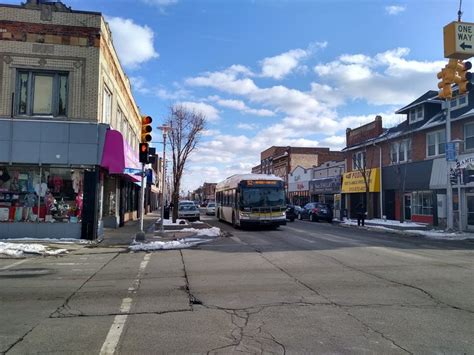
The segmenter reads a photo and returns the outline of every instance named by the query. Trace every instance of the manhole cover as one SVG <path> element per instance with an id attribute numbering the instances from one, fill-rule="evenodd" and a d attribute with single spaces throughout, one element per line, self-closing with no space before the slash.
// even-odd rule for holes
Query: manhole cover
<path id="1" fill-rule="evenodd" d="M 40 268 L 25 268 L 23 269 L 18 269 L 4 270 L 0 271 L 0 277 L 7 278 L 14 278 L 31 277 L 35 277 L 50 274 L 54 272 L 50 269 Z"/>

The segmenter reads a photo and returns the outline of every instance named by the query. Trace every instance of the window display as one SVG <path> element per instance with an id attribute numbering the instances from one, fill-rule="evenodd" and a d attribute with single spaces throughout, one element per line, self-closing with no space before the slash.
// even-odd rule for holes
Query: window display
<path id="1" fill-rule="evenodd" d="M 79 169 L 44 167 L 10 166 L 0 166 L 0 222 L 58 222 L 77 223 L 81 221 L 83 202 L 83 187 L 84 171 Z"/>

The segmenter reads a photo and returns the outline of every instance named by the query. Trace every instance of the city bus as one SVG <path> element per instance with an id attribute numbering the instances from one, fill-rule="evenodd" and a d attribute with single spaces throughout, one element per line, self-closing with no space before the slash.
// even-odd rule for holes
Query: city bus
<path id="1" fill-rule="evenodd" d="M 219 220 L 223 220 L 230 223 L 235 227 L 241 227 L 263 225 L 274 227 L 286 224 L 286 203 L 284 181 L 280 178 L 274 175 L 252 174 L 239 174 L 232 176 L 217 184 L 216 189 L 216 215 Z"/>

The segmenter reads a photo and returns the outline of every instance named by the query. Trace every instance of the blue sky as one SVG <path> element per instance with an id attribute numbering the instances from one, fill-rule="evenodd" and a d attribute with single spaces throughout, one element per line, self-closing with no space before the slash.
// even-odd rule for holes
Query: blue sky
<path id="1" fill-rule="evenodd" d="M 110 24 L 119 56 L 132 83 L 136 101 L 143 112 L 153 116 L 157 125 L 166 117 L 170 104 L 181 103 L 204 113 L 209 120 L 200 145 L 187 166 L 183 190 L 194 189 L 205 181 L 218 181 L 234 173 L 247 172 L 259 162 L 259 152 L 272 145 L 326 146 L 336 150 L 345 146 L 345 131 L 347 127 L 355 127 L 372 120 L 378 114 L 382 115 L 385 126 L 389 127 L 403 120 L 393 112 L 430 89 L 436 89 L 436 72 L 444 65 L 442 27 L 457 18 L 459 0 L 373 1 L 323 0 L 63 0 L 71 8 L 103 12 Z M 474 0 L 463 0 L 464 22 L 474 22 Z"/>

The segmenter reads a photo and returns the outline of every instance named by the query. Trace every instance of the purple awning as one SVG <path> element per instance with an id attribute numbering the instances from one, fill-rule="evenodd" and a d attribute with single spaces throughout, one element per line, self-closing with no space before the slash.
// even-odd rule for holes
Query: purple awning
<path id="1" fill-rule="evenodd" d="M 131 148 L 125 140 L 120 132 L 115 130 L 108 130 L 106 133 L 103 156 L 102 159 L 101 166 L 107 169 L 110 174 L 121 174 L 130 176 L 135 181 L 140 181 L 139 176 L 132 175 L 123 173 L 125 168 L 134 169 L 141 169 L 141 165 L 138 159 L 138 152 Z"/>

